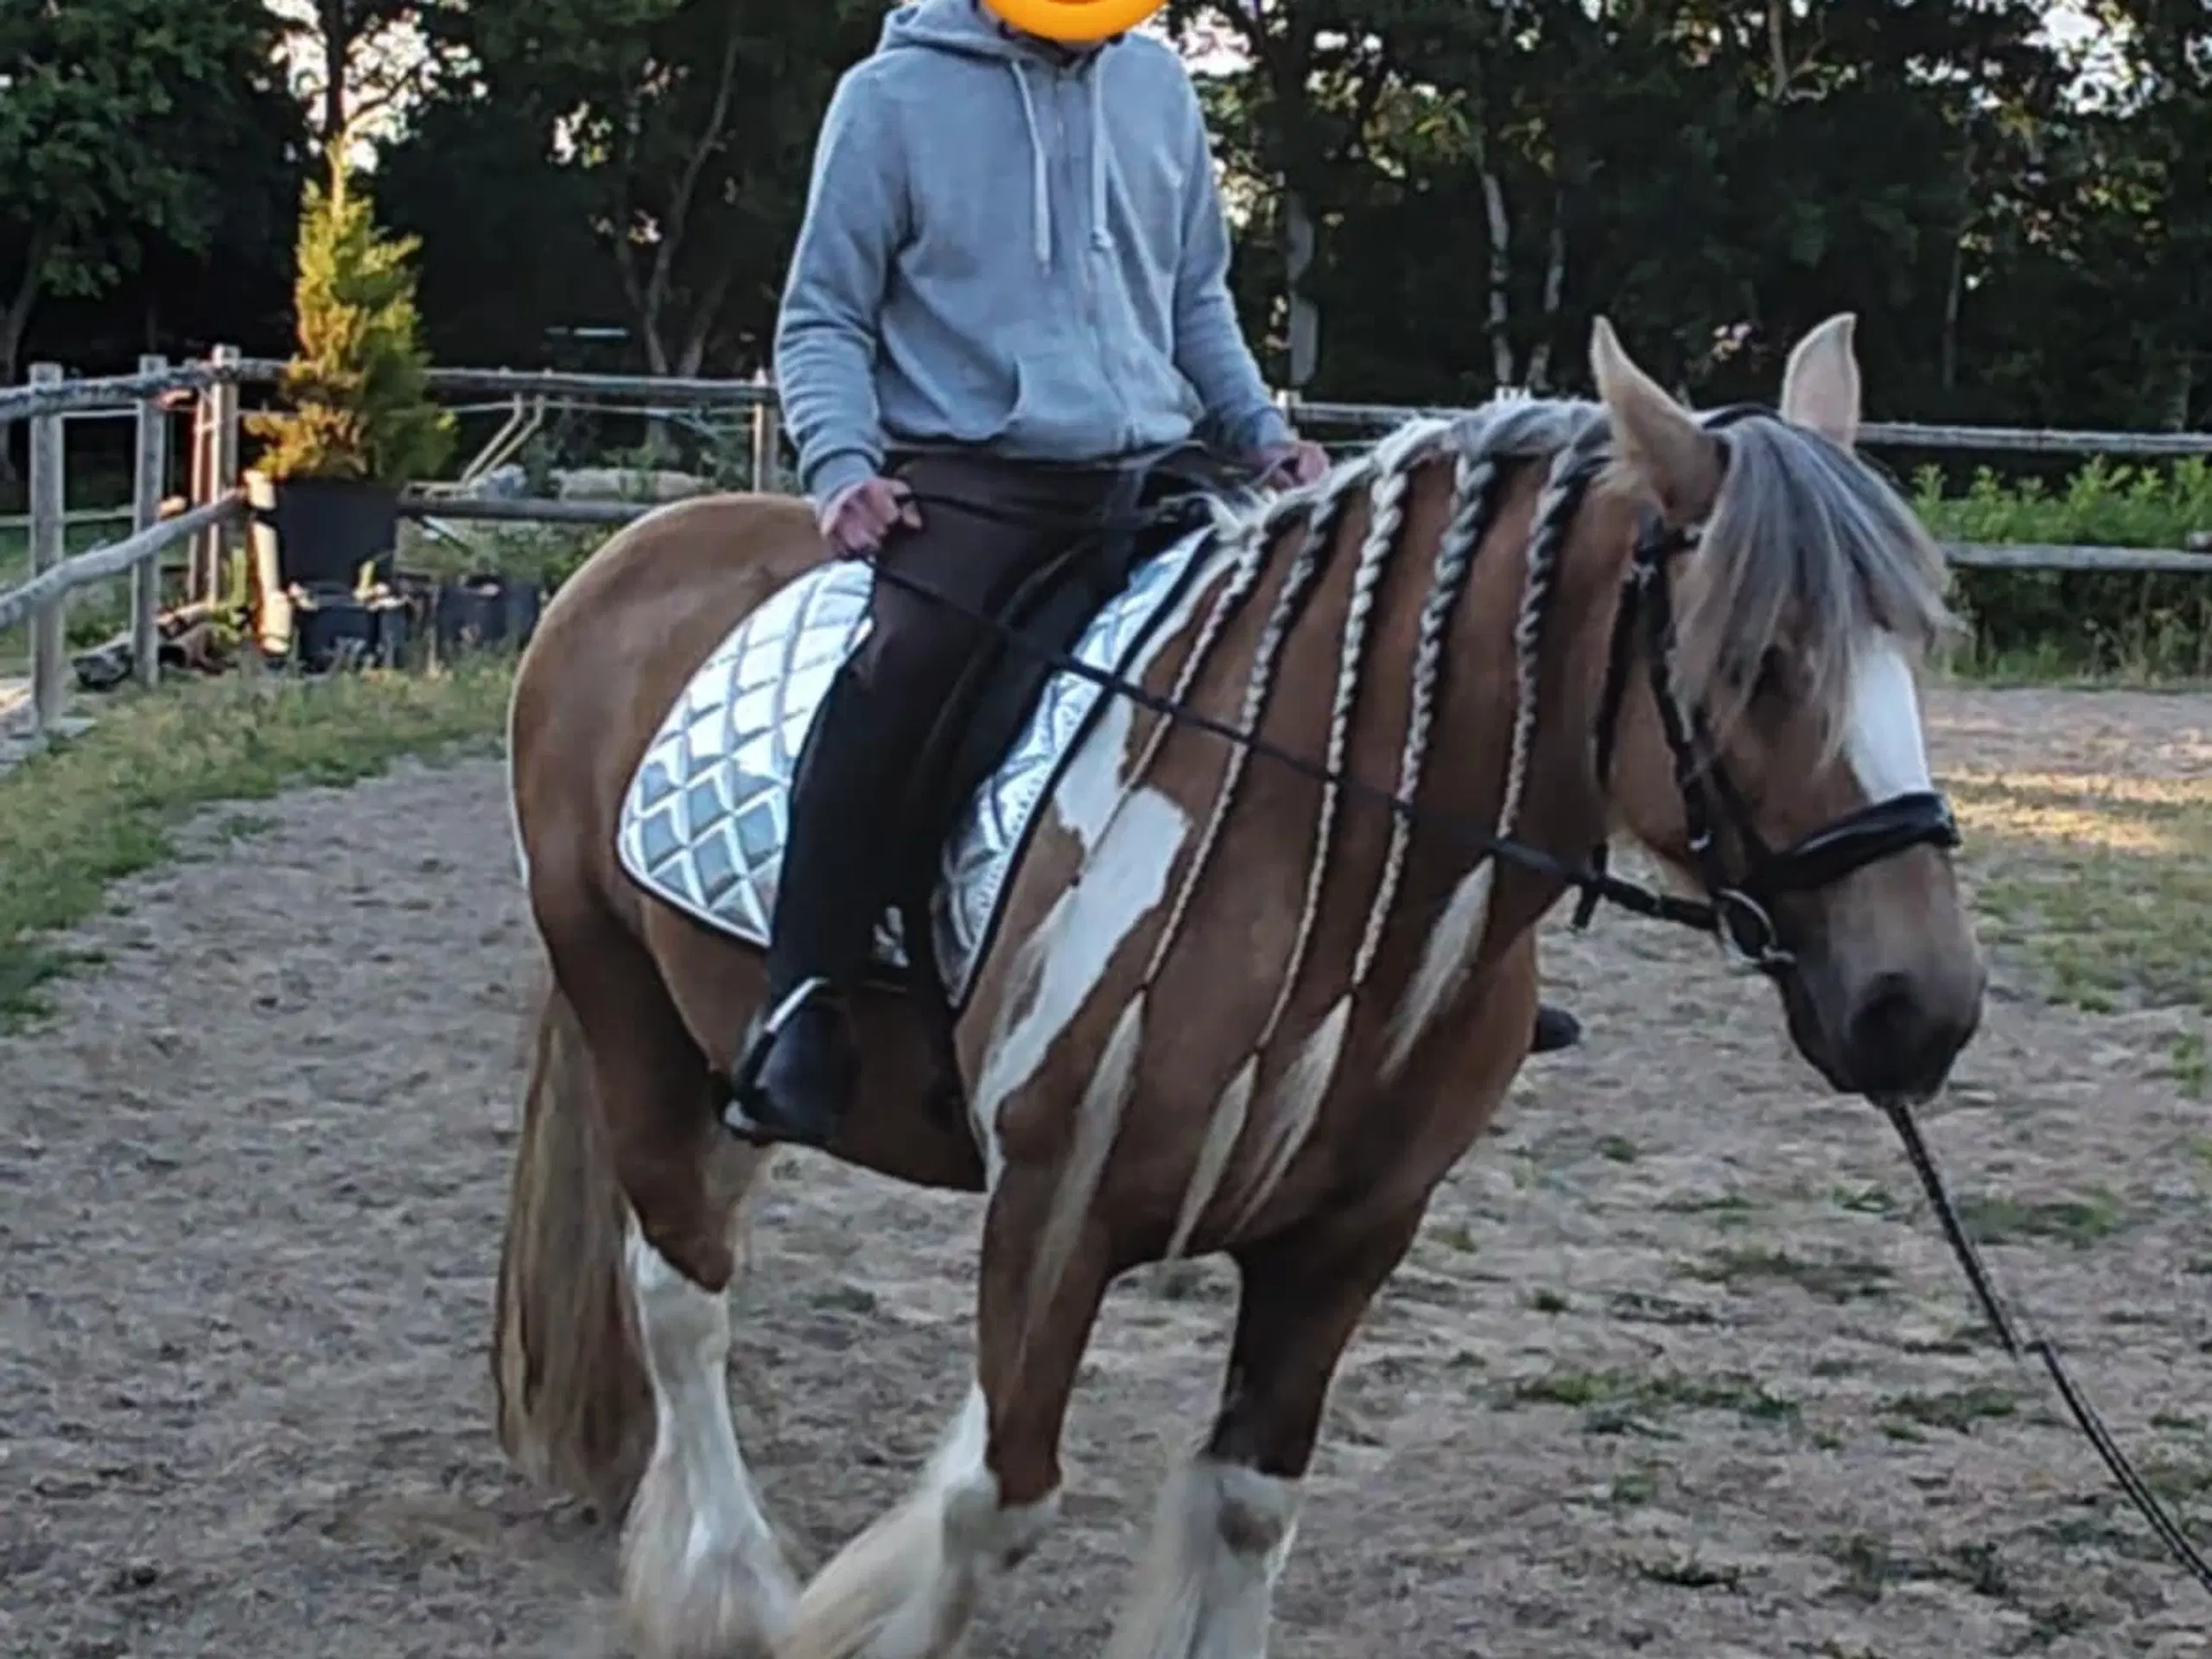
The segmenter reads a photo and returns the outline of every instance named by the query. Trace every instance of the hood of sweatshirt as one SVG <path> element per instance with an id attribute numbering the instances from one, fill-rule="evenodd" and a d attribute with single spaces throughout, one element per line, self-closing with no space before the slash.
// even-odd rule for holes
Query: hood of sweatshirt
<path id="1" fill-rule="evenodd" d="M 1033 251 L 1040 267 L 1051 264 L 1052 210 L 1050 158 L 1040 130 L 1036 100 L 1025 67 L 1061 67 L 1078 65 L 1086 86 L 1092 138 L 1089 181 L 1092 245 L 1109 246 L 1106 207 L 1109 148 L 1111 137 L 1101 118 L 1104 60 L 1121 36 L 1084 47 L 1065 46 L 1015 31 L 976 0 L 918 0 L 887 13 L 878 40 L 878 55 L 908 50 L 938 51 L 1005 64 L 1020 99 L 1029 150 L 1029 168 L 1034 213 Z"/>

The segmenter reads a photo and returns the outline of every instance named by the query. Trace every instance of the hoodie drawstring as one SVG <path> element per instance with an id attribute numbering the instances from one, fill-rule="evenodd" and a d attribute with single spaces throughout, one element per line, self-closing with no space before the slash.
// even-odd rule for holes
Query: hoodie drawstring
<path id="1" fill-rule="evenodd" d="M 1104 251 L 1112 246 L 1107 223 L 1107 181 L 1106 162 L 1107 137 L 1103 121 L 1103 84 L 1105 53 L 1102 51 L 1094 55 L 1088 67 L 1090 98 L 1091 218 L 1090 244 L 1094 250 Z"/>
<path id="2" fill-rule="evenodd" d="M 1046 152 L 1040 135 L 1033 95 L 1020 61 L 1009 61 L 1007 66 L 1016 83 L 1030 143 L 1032 163 L 1033 251 L 1040 269 L 1051 269 L 1050 194 Z"/>
<path id="3" fill-rule="evenodd" d="M 1016 84 L 1031 149 L 1034 257 L 1042 270 L 1052 268 L 1050 168 L 1029 81 L 1020 61 L 1008 61 L 1007 66 Z M 1087 65 L 1090 116 L 1090 246 L 1103 252 L 1112 246 L 1108 227 L 1107 200 L 1106 135 L 1103 120 L 1103 54 L 1098 54 Z"/>

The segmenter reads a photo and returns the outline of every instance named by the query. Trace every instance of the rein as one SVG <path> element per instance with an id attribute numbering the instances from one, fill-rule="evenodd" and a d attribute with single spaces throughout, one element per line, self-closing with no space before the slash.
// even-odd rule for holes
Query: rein
<path id="1" fill-rule="evenodd" d="M 1641 645 L 1707 901 L 1667 895 L 1611 874 L 1604 841 L 1584 864 L 1572 864 L 1514 836 L 1497 835 L 1464 815 L 1421 807 L 1396 791 L 1296 753 L 1032 638 L 1001 618 L 929 588 L 864 554 L 874 578 L 950 611 L 1047 665 L 1173 721 L 1214 735 L 1314 781 L 1379 804 L 1400 818 L 1448 834 L 1478 857 L 1497 857 L 1579 893 L 1573 925 L 1586 929 L 1600 903 L 1713 935 L 1749 967 L 1777 981 L 1796 966 L 1770 912 L 1773 898 L 1821 888 L 1877 861 L 1923 844 L 1947 851 L 1961 844 L 1952 810 L 1941 794 L 1918 791 L 1869 805 L 1777 850 L 1758 836 L 1748 804 L 1727 774 L 1700 711 L 1685 718 L 1672 686 L 1672 562 L 1696 546 L 1701 527 L 1668 527 L 1654 514 L 1645 518 L 1623 584 L 1592 740 L 1601 792 L 1610 775 L 1630 674 Z M 2212 1594 L 2212 1564 L 2206 1561 L 2127 1458 L 2049 1340 L 2031 1325 L 2024 1338 L 2005 1306 L 1905 1100 L 1872 1100 L 1891 1123 L 1980 1307 L 2006 1354 L 2020 1364 L 2037 1358 L 2079 1428 L 2120 1489 L 2177 1563 Z M 1132 534 L 1171 521 L 1181 504 L 1173 501 L 1126 515 L 1074 517 L 1065 524 L 1070 534 Z M 909 499 L 1003 521 L 1017 516 L 993 505 L 908 490 Z M 1725 823 L 1747 864 L 1742 878 L 1730 876 L 1716 830 Z M 1709 429 L 1772 410 L 1738 404 L 1706 416 Z M 1593 455 L 1573 474 L 1571 487 L 1585 489 L 1603 461 Z"/>

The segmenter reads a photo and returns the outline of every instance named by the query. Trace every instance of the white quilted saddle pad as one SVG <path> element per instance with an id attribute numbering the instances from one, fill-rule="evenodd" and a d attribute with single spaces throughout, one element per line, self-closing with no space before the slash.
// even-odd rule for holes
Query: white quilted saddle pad
<path id="1" fill-rule="evenodd" d="M 858 642 L 866 626 L 871 571 L 859 562 L 829 562 L 795 579 L 738 625 L 695 673 L 652 739 L 626 794 L 617 829 L 619 858 L 626 873 L 652 894 L 728 936 L 756 947 L 766 946 L 788 825 L 790 787 L 808 731 L 833 677 Z M 935 952 L 953 1008 L 962 1008 L 992 938 L 1004 896 L 1040 808 L 1091 725 L 1103 688 L 1065 669 L 1051 675 L 1017 741 L 962 811 L 944 849 L 932 911 Z M 1122 674 L 1196 567 L 1212 531 L 1199 529 L 1142 565 L 1128 587 L 1094 617 L 1071 654 L 1088 667 Z M 876 937 L 876 960 L 889 969 L 906 965 L 897 915 L 887 912 Z"/>

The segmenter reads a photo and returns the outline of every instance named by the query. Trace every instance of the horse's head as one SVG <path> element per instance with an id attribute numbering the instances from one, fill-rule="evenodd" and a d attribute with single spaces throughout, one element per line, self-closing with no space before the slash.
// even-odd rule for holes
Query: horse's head
<path id="1" fill-rule="evenodd" d="M 1848 314 L 1830 320 L 1799 342 L 1788 364 L 1778 414 L 1734 410 L 1700 420 L 1632 363 L 1603 319 L 1596 324 L 1592 360 L 1618 459 L 1609 484 L 1643 509 L 1611 681 L 1609 786 L 1628 830 L 1715 900 L 1734 945 L 1776 979 L 1798 1048 L 1838 1088 L 1885 1100 L 1919 1098 L 1937 1088 L 1978 1025 L 1986 973 L 1948 855 L 1956 834 L 1928 770 L 1915 671 L 1946 626 L 1942 555 L 1904 499 L 1853 450 L 1859 418 L 1859 377 Z"/>

